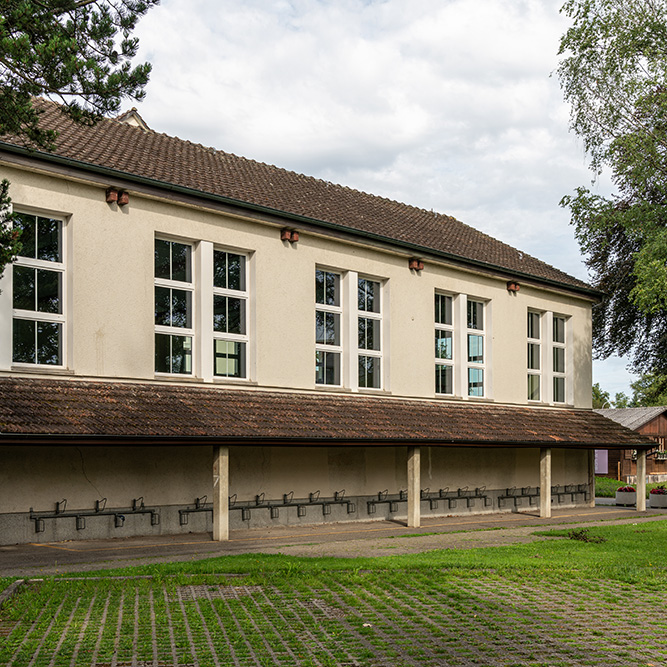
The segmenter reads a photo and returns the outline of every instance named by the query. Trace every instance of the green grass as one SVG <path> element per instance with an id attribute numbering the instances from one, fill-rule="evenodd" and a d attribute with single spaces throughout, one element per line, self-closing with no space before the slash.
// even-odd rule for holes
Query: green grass
<path id="1" fill-rule="evenodd" d="M 667 604 L 667 520 L 617 526 L 590 524 L 588 534 L 606 538 L 601 543 L 568 539 L 569 528 L 534 532 L 547 538 L 527 544 L 463 550 L 436 550 L 417 554 L 371 558 L 303 558 L 274 555 L 248 554 L 86 573 L 64 582 L 61 575 L 25 587 L 0 609 L 0 665 L 32 664 L 58 667 L 118 664 L 281 665 L 426 665 L 463 665 L 556 667 L 562 665 L 665 664 L 667 621 L 660 612 Z M 117 579 L 148 574 L 150 579 Z"/>
<path id="2" fill-rule="evenodd" d="M 604 477 L 596 477 L 596 497 L 615 497 L 616 490 L 621 487 L 628 485 L 612 478 Z M 667 483 L 663 482 L 647 484 L 647 495 L 650 491 L 650 490 L 659 486 L 663 486 Z M 636 483 L 630 486 L 636 487 Z"/>

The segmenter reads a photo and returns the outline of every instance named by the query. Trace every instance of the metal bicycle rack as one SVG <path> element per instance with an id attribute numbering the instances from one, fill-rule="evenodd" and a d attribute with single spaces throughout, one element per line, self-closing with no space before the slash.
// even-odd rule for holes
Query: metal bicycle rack
<path id="1" fill-rule="evenodd" d="M 474 507 L 476 500 L 481 500 L 484 507 L 490 507 L 493 503 L 492 499 L 488 497 L 486 490 L 486 486 L 477 487 L 470 489 L 466 485 L 465 487 L 457 488 L 456 491 L 450 491 L 448 487 L 439 489 L 437 498 L 447 501 L 449 510 L 457 507 L 458 501 L 466 501 L 466 508 Z M 432 503 L 431 509 L 435 509 Z"/>
<path id="2" fill-rule="evenodd" d="M 114 527 L 119 528 L 123 527 L 127 516 L 149 514 L 152 527 L 160 524 L 160 514 L 156 508 L 145 507 L 143 496 L 133 499 L 131 507 L 124 508 L 106 508 L 107 498 L 95 501 L 95 507 L 91 510 L 73 510 L 67 511 L 67 498 L 55 503 L 55 512 L 36 512 L 30 507 L 29 519 L 35 522 L 35 533 L 45 532 L 45 520 L 75 518 L 76 530 L 84 530 L 86 526 L 86 519 L 91 517 L 108 516 L 114 516 Z"/>
<path id="3" fill-rule="evenodd" d="M 308 507 L 321 507 L 322 515 L 326 516 L 331 514 L 331 506 L 336 505 L 346 505 L 347 514 L 356 513 L 356 503 L 345 498 L 345 489 L 334 492 L 334 496 L 322 498 L 319 490 L 309 494 L 308 498 L 294 499 L 294 491 L 283 494 L 282 500 L 266 500 L 265 493 L 257 494 L 254 502 L 238 503 L 236 493 L 228 498 L 228 507 L 230 511 L 240 510 L 242 521 L 251 521 L 251 511 L 260 509 L 269 510 L 270 519 L 278 519 L 280 515 L 280 508 L 296 507 L 298 517 L 306 516 Z M 190 507 L 179 509 L 179 519 L 180 525 L 187 525 L 189 514 L 199 512 L 213 512 L 212 504 L 207 503 L 207 495 L 195 499 L 194 507 Z"/>
<path id="4" fill-rule="evenodd" d="M 506 488 L 505 493 L 498 497 L 498 503 L 500 508 L 503 508 L 507 506 L 508 502 L 512 502 L 514 507 L 520 506 L 523 500 L 527 498 L 529 506 L 537 505 L 540 494 L 540 487 L 512 487 Z"/>

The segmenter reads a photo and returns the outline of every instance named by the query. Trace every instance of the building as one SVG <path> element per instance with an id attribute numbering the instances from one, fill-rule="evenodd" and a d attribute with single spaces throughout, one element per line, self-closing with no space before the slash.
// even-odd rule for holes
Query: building
<path id="1" fill-rule="evenodd" d="M 667 482 L 667 453 L 665 446 L 667 439 L 667 407 L 663 406 L 615 409 L 602 409 L 596 410 L 599 414 L 641 434 L 657 443 L 655 450 L 651 452 L 647 460 L 647 468 L 648 482 Z M 596 474 L 614 477 L 629 483 L 635 483 L 637 472 L 637 451 L 633 449 L 624 450 L 602 450 L 596 454 Z"/>
<path id="2" fill-rule="evenodd" d="M 230 527 L 401 517 L 418 526 L 421 515 L 539 508 L 547 516 L 552 504 L 577 505 L 592 503 L 593 451 L 600 448 L 637 448 L 641 457 L 653 443 L 591 411 L 591 307 L 599 296 L 587 284 L 449 217 L 252 161 L 152 131 L 135 112 L 88 127 L 71 124 L 53 103 L 41 102 L 43 124 L 60 133 L 54 153 L 29 150 L 8 136 L 0 144 L 1 175 L 9 179 L 24 251 L 0 282 L 0 534 L 6 543 L 105 536 L 213 530 L 214 539 L 226 539 Z"/>

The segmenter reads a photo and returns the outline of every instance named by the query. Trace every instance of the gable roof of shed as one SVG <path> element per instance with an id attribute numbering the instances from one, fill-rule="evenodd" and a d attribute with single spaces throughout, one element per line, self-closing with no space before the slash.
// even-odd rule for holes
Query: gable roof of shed
<path id="1" fill-rule="evenodd" d="M 41 114 L 41 126 L 57 130 L 58 136 L 54 153 L 31 151 L 32 156 L 42 160 L 63 159 L 84 170 L 87 165 L 107 170 L 119 177 L 147 179 L 159 185 L 176 186 L 199 195 L 221 197 L 241 206 L 250 205 L 277 215 L 285 214 L 312 223 L 374 237 L 401 246 L 428 251 L 523 276 L 528 276 L 579 292 L 598 294 L 586 283 L 481 232 L 450 216 L 422 209 L 297 173 L 124 123 L 118 119 L 104 119 L 94 126 L 76 124 L 64 115 L 57 104 L 43 100 L 35 100 Z M 5 137 L 0 146 L 8 150 L 26 150 L 19 140 Z"/>
<path id="2" fill-rule="evenodd" d="M 599 409 L 594 411 L 630 429 L 636 430 L 647 424 L 659 416 L 667 411 L 667 406 L 656 406 L 652 407 L 648 407 L 608 409 Z"/>
<path id="3" fill-rule="evenodd" d="M 589 410 L 553 409 L 465 403 L 458 401 L 416 400 L 299 392 L 286 392 L 148 383 L 112 382 L 0 377 L 0 444 L 27 442 L 42 444 L 106 443 L 181 444 L 356 445 L 432 445 L 437 446 L 603 448 L 653 448 L 653 441 Z"/>

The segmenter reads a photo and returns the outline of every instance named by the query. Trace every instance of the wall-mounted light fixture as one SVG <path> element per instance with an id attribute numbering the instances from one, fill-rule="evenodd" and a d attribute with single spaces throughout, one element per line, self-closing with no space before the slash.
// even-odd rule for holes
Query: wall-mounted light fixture
<path id="1" fill-rule="evenodd" d="M 283 228 L 280 233 L 280 237 L 282 241 L 287 241 L 291 243 L 297 243 L 299 240 L 299 231 L 291 230 L 287 228 Z"/>
<path id="2" fill-rule="evenodd" d="M 507 291 L 514 294 L 518 293 L 520 289 L 520 285 L 516 282 L 512 281 L 508 281 L 507 284 Z"/>
<path id="3" fill-rule="evenodd" d="M 111 187 L 106 190 L 106 202 L 109 203 L 116 203 L 118 200 L 119 191 Z"/>
<path id="4" fill-rule="evenodd" d="M 129 204 L 129 194 L 125 191 L 120 191 L 118 197 L 118 203 L 121 207 L 122 206 Z"/>
<path id="5" fill-rule="evenodd" d="M 411 270 L 420 271 L 424 269 L 424 262 L 419 259 L 415 258 L 411 258 L 410 260 L 409 258 L 409 269 Z"/>

